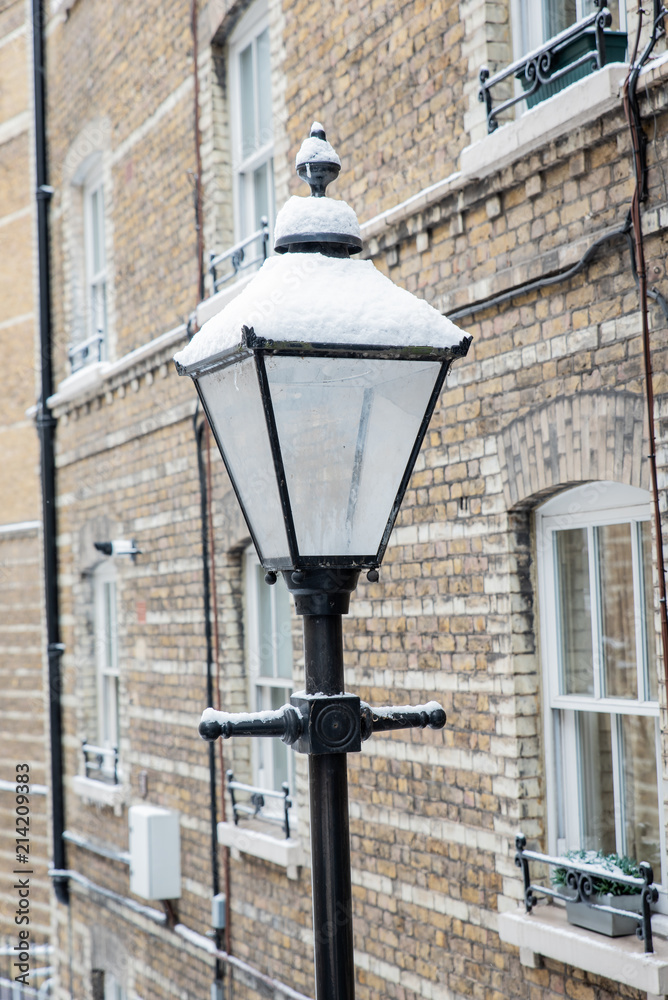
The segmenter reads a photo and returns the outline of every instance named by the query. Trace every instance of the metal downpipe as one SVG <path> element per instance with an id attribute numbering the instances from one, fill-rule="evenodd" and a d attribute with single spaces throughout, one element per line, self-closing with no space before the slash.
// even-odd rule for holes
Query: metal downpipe
<path id="1" fill-rule="evenodd" d="M 32 0 L 36 186 L 38 245 L 39 316 L 41 374 L 40 397 L 36 422 L 40 441 L 40 459 L 42 494 L 45 605 L 48 665 L 53 867 L 61 871 L 66 869 L 65 845 L 63 834 L 65 826 L 64 813 L 60 660 L 64 649 L 60 637 L 58 597 L 58 575 L 56 540 L 55 420 L 47 406 L 47 400 L 53 393 L 53 371 L 51 345 L 51 316 L 48 207 L 53 190 L 47 184 L 47 157 L 45 111 L 45 78 L 43 4 L 38 0 Z M 69 901 L 68 878 L 64 875 L 53 878 L 55 896 L 61 904 Z"/>

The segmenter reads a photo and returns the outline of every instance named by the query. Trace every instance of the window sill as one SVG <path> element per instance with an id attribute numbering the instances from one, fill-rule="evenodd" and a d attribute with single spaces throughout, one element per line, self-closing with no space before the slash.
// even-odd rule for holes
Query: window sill
<path id="1" fill-rule="evenodd" d="M 524 157 L 546 142 L 600 117 L 603 113 L 620 105 L 620 92 L 628 67 L 621 63 L 610 63 L 601 69 L 578 81 L 534 107 L 515 121 L 501 126 L 483 139 L 461 150 L 461 173 L 467 179 L 484 176 Z"/>
<path id="2" fill-rule="evenodd" d="M 109 367 L 109 362 L 99 361 L 85 365 L 67 377 L 58 385 L 57 392 L 46 401 L 51 410 L 56 406 L 71 401 L 92 389 L 96 389 L 102 384 L 105 374 Z"/>
<path id="3" fill-rule="evenodd" d="M 117 816 L 121 815 L 123 805 L 128 801 L 127 790 L 122 784 L 109 784 L 79 775 L 75 775 L 72 779 L 72 789 L 86 804 L 95 804 L 112 808 Z"/>
<path id="4" fill-rule="evenodd" d="M 565 908 L 554 905 L 539 905 L 532 914 L 527 914 L 523 908 L 499 914 L 498 929 L 501 940 L 519 947 L 521 964 L 534 968 L 539 965 L 538 956 L 553 959 L 606 978 L 647 992 L 648 1000 L 668 994 L 668 942 L 657 934 L 658 928 L 652 920 L 654 953 L 644 954 L 642 942 L 633 937 L 611 938 L 568 924 Z"/>
<path id="5" fill-rule="evenodd" d="M 270 862 L 286 869 L 288 878 L 297 880 L 298 874 L 298 869 L 304 862 L 304 858 L 301 843 L 298 839 L 290 838 L 279 839 L 271 835 L 254 830 L 237 826 L 233 823 L 221 822 L 218 825 L 218 840 L 219 844 L 229 847 L 231 851 L 241 853 Z"/>

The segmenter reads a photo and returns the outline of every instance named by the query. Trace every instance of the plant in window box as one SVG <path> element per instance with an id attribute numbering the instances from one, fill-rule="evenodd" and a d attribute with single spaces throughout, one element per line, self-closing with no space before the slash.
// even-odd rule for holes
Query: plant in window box
<path id="1" fill-rule="evenodd" d="M 605 854 L 600 851 L 570 850 L 563 856 L 565 861 L 573 861 L 579 871 L 566 867 L 557 867 L 551 874 L 552 884 L 571 899 L 566 900 L 567 917 L 571 924 L 582 927 L 613 937 L 630 935 L 637 931 L 640 925 L 638 919 L 614 911 L 624 910 L 640 914 L 642 910 L 643 886 L 652 880 L 650 867 L 648 881 L 645 871 L 648 867 L 626 856 L 622 857 L 615 853 Z"/>

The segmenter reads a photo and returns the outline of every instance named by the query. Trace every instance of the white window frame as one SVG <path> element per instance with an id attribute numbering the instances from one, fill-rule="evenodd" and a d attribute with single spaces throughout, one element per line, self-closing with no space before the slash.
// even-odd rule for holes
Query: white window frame
<path id="1" fill-rule="evenodd" d="M 85 294 L 86 335 L 84 339 L 90 339 L 100 335 L 99 359 L 103 360 L 107 353 L 108 329 L 108 287 L 105 208 L 106 204 L 101 156 L 96 158 L 93 164 L 86 173 L 82 187 L 83 217 L 83 235 Z M 89 352 L 87 363 L 98 360 L 98 354 L 93 347 Z M 97 242 L 95 238 L 96 229 L 97 216 Z"/>
<path id="2" fill-rule="evenodd" d="M 243 239 L 255 232 L 255 204 L 252 181 L 253 173 L 266 163 L 269 174 L 268 191 L 268 221 L 271 232 L 275 215 L 275 200 L 273 163 L 274 145 L 273 126 L 269 130 L 269 134 L 262 136 L 252 153 L 244 155 L 242 139 L 242 117 L 240 71 L 240 56 L 249 45 L 253 45 L 253 76 L 256 83 L 256 43 L 259 36 L 269 28 L 268 7 L 267 0 L 257 0 L 244 15 L 230 36 L 228 47 L 228 81 L 231 145 L 233 172 L 233 189 L 235 241 Z M 255 122 L 259 121 L 257 91 L 255 97 Z M 242 207 L 242 190 L 245 186 L 246 191 Z"/>
<path id="3" fill-rule="evenodd" d="M 285 689 L 288 699 L 294 688 L 294 662 L 291 633 L 279 636 L 277 641 L 290 643 L 290 653 L 293 664 L 293 674 L 291 678 L 277 677 L 276 662 L 273 677 L 260 674 L 261 647 L 269 642 L 276 658 L 277 645 L 274 628 L 271 638 L 261 634 L 260 599 L 271 601 L 272 623 L 275 629 L 276 615 L 276 603 L 284 593 L 281 582 L 271 586 L 263 583 L 260 564 L 254 546 L 246 549 L 244 570 L 246 607 L 245 612 L 246 651 L 249 685 L 249 701 L 252 712 L 269 708 L 266 697 L 271 688 Z M 258 787 L 280 791 L 274 784 L 274 756 L 277 750 L 283 751 L 284 745 L 276 738 L 252 739 L 252 750 L 253 784 Z M 295 798 L 295 770 L 294 753 L 289 747 L 285 747 L 287 758 L 287 779 L 294 808 Z M 282 801 L 273 797 L 265 799 L 265 811 L 278 815 L 283 809 Z M 264 588 L 260 594 L 260 587 Z"/>
<path id="4" fill-rule="evenodd" d="M 94 572 L 94 624 L 98 730 L 97 741 L 99 746 L 109 749 L 119 747 L 120 727 L 119 698 L 120 677 L 118 647 L 118 601 L 117 572 L 114 562 L 110 559 L 100 565 Z M 110 686 L 114 689 L 114 695 L 109 697 L 109 680 L 116 682 Z M 112 769 L 105 758 L 105 765 Z"/>
<path id="5" fill-rule="evenodd" d="M 514 59 L 518 59 L 549 41 L 544 29 L 544 0 L 511 0 L 511 17 L 513 28 L 513 41 Z M 627 31 L 626 5 L 625 0 L 611 0 L 606 4 L 611 10 L 617 2 L 619 9 L 619 31 Z M 589 13 L 586 9 L 584 0 L 576 0 L 576 23 L 584 18 Z"/>
<path id="6" fill-rule="evenodd" d="M 103 982 L 104 986 L 104 1000 L 127 1000 L 127 995 L 125 990 L 112 973 L 104 972 Z"/>
<path id="7" fill-rule="evenodd" d="M 554 533 L 561 529 L 586 528 L 590 553 L 594 526 L 627 522 L 638 524 L 651 519 L 649 493 L 632 487 L 610 482 L 596 482 L 564 492 L 541 506 L 536 512 L 537 561 L 541 651 L 544 696 L 543 704 L 547 790 L 548 849 L 551 854 L 561 854 L 568 848 L 579 848 L 581 827 L 579 774 L 576 731 L 576 711 L 610 713 L 614 780 L 616 840 L 619 849 L 622 828 L 621 803 L 617 778 L 619 771 L 618 719 L 623 715 L 648 716 L 655 719 L 655 746 L 656 750 L 661 872 L 655 871 L 655 881 L 666 882 L 666 843 L 663 814 L 663 790 L 658 702 L 650 700 L 644 677 L 641 629 L 636 629 L 639 687 L 645 698 L 636 700 L 603 697 L 600 690 L 598 652 L 594 638 L 593 645 L 594 677 L 594 696 L 561 694 L 561 668 L 559 658 L 558 598 L 557 594 L 554 549 Z M 638 529 L 632 531 L 634 603 L 637 610 L 640 606 L 641 573 L 638 552 Z M 598 627 L 598 593 L 590 573 L 592 634 L 595 638 Z M 653 631 L 646 639 L 656 645 L 656 635 Z M 640 682 L 641 669 L 643 677 L 642 689 Z"/>

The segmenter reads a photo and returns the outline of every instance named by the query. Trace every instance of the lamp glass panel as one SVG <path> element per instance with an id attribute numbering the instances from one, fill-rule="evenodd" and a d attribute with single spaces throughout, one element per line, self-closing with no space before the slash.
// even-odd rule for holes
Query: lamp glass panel
<path id="1" fill-rule="evenodd" d="M 338 358 L 273 356 L 265 361 L 300 556 L 374 556 L 378 548 L 440 369 L 436 362 Z"/>
<path id="2" fill-rule="evenodd" d="M 260 549 L 259 555 L 262 561 L 288 558 L 289 552 L 274 466 L 254 359 L 250 357 L 241 362 L 200 376 L 198 383 L 223 455 L 240 498 L 246 518 Z"/>

